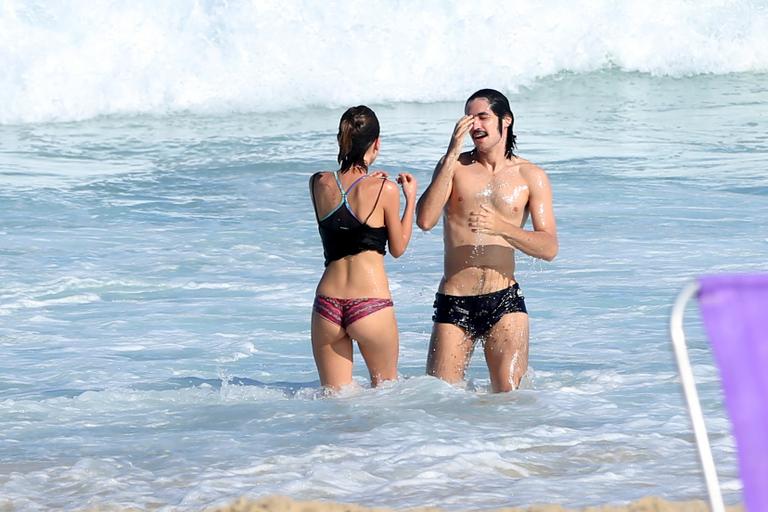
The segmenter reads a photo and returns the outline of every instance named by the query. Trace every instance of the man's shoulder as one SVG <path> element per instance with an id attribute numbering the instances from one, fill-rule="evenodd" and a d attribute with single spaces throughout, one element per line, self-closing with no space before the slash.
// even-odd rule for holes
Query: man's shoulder
<path id="1" fill-rule="evenodd" d="M 512 165 L 517 169 L 521 176 L 528 178 L 529 177 L 533 178 L 547 175 L 543 168 L 536 164 L 526 159 L 515 156 L 516 160 Z"/>
<path id="2" fill-rule="evenodd" d="M 527 160 L 520 159 L 518 170 L 519 176 L 533 189 L 546 188 L 550 186 L 549 178 L 545 170 L 541 167 Z"/>

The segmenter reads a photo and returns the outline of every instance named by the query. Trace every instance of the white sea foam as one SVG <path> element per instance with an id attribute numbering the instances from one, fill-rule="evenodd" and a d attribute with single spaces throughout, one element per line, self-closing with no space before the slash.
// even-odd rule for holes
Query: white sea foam
<path id="1" fill-rule="evenodd" d="M 262 1 L 170 0 L 39 2 L 32 0 L 5 0 L 0 9 L 0 123 L 83 119 L 99 115 L 179 111 L 273 111 L 293 107 L 346 105 L 351 102 L 384 103 L 402 101 L 427 102 L 464 99 L 470 91 L 486 85 L 512 92 L 538 78 L 564 72 L 586 72 L 608 68 L 668 75 L 768 71 L 768 18 L 765 4 L 743 0 L 612 2 L 521 1 L 505 7 L 491 0 L 470 3 L 455 1 L 419 3 L 361 2 Z"/>
<path id="2" fill-rule="evenodd" d="M 40 309 L 55 305 L 78 304 L 85 304 L 100 301 L 101 297 L 97 294 L 91 293 L 83 293 L 65 297 L 45 299 L 43 300 L 23 299 L 11 304 L 5 305 L 0 308 L 0 314 L 4 315 L 17 309 Z"/>

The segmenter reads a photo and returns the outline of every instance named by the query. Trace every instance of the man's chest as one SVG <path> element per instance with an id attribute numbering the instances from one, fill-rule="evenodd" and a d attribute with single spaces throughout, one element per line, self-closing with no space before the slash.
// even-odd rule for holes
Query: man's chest
<path id="1" fill-rule="evenodd" d="M 529 188 L 526 182 L 518 175 L 507 173 L 500 175 L 484 175 L 467 173 L 460 176 L 456 176 L 454 180 L 450 203 L 451 210 L 455 213 L 468 213 L 483 205 L 509 217 L 515 217 L 523 214 L 529 200 Z"/>

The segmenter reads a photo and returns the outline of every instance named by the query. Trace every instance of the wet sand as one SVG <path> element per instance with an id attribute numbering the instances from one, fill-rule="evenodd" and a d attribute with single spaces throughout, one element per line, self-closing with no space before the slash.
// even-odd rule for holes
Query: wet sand
<path id="1" fill-rule="evenodd" d="M 371 508 L 353 504 L 315 501 L 297 501 L 283 496 L 271 496 L 254 500 L 243 498 L 228 506 L 207 509 L 207 512 L 394 512 L 395 509 L 383 508 Z M 486 510 L 482 512 L 709 512 L 708 504 L 703 501 L 672 502 L 656 497 L 647 497 L 625 505 L 610 505 L 598 506 L 575 509 L 568 509 L 558 505 L 544 504 L 521 508 L 502 508 L 490 510 Z M 441 512 L 442 509 L 431 507 L 403 509 L 399 512 Z M 730 512 L 743 512 L 743 508 L 738 505 L 725 508 Z"/>

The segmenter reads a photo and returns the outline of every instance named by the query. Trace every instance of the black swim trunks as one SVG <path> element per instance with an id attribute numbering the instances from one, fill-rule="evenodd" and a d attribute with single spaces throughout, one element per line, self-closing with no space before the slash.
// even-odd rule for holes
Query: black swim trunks
<path id="1" fill-rule="evenodd" d="M 523 295 L 517 283 L 506 289 L 491 293 L 473 296 L 456 296 L 437 293 L 434 304 L 435 312 L 432 320 L 437 323 L 450 323 L 464 328 L 471 337 L 484 336 L 505 314 L 517 312 L 527 313 Z"/>

